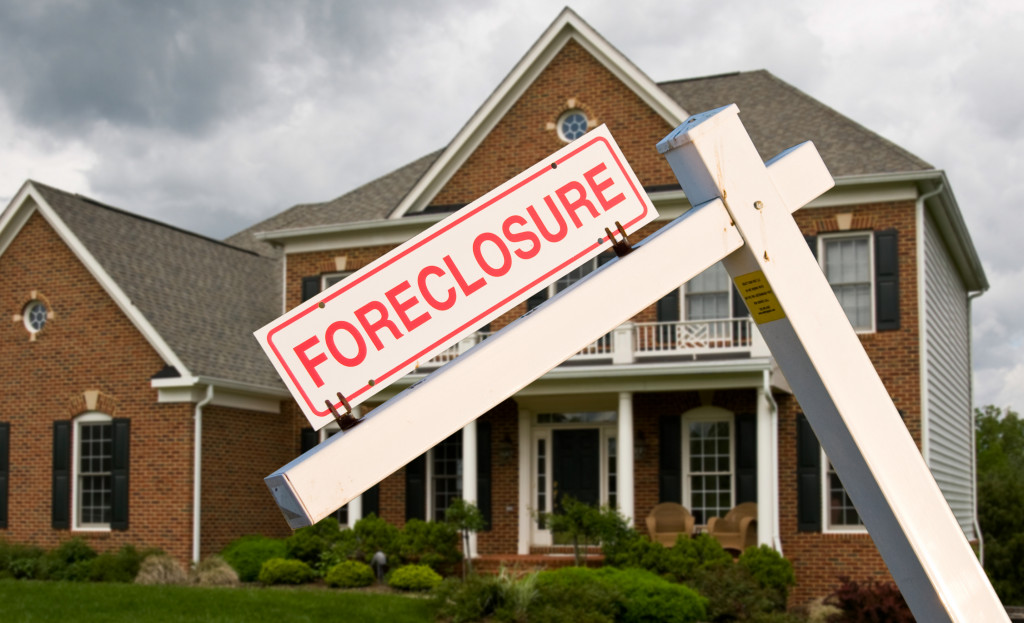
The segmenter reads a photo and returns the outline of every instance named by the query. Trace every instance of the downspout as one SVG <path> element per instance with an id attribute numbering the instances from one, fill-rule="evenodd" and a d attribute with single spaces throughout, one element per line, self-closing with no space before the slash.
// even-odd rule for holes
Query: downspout
<path id="1" fill-rule="evenodd" d="M 775 453 L 774 459 L 771 463 L 771 475 L 772 489 L 775 500 L 772 521 L 771 532 L 774 549 L 782 556 L 783 552 L 780 530 L 778 483 L 778 406 L 771 392 L 770 379 L 770 370 L 763 370 L 763 391 L 768 403 L 773 424 L 770 432 L 771 436 L 771 445 Z"/>
<path id="2" fill-rule="evenodd" d="M 214 394 L 214 386 L 210 383 L 206 388 L 206 396 L 195 405 L 194 420 L 194 448 L 193 481 L 193 523 L 192 546 L 192 562 L 197 565 L 200 560 L 201 512 L 202 457 L 202 422 L 203 408 L 212 401 Z"/>
<path id="3" fill-rule="evenodd" d="M 973 527 L 978 540 L 979 550 L 979 561 L 984 569 L 984 539 L 978 515 L 977 470 L 976 448 L 977 442 L 975 430 L 976 426 L 973 402 L 973 378 L 970 385 L 971 407 L 969 421 L 970 435 L 972 486 L 972 515 Z M 985 292 L 982 290 L 968 293 L 968 368 L 973 376 L 972 317 L 972 300 Z"/>

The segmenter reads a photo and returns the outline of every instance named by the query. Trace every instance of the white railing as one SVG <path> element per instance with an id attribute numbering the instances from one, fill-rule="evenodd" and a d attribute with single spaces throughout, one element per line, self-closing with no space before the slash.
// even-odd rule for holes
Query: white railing
<path id="1" fill-rule="evenodd" d="M 614 363 L 632 363 L 639 357 L 647 359 L 658 357 L 694 356 L 711 353 L 749 353 L 756 356 L 761 354 L 763 343 L 749 318 L 704 321 L 693 321 L 626 323 L 606 334 L 580 351 L 573 359 L 610 359 Z M 487 337 L 491 333 L 476 333 L 443 351 L 421 367 L 434 368 L 449 362 L 468 350 Z"/>
<path id="2" fill-rule="evenodd" d="M 693 321 L 636 323 L 634 330 L 634 350 L 637 355 L 681 355 L 702 354 L 710 352 L 750 351 L 753 341 L 753 330 L 750 318 L 704 321 Z"/>

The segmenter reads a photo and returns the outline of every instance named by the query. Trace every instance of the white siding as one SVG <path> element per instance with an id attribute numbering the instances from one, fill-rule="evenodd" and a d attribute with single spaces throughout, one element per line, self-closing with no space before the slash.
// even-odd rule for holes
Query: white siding
<path id="1" fill-rule="evenodd" d="M 928 464 L 939 486 L 968 538 L 975 538 L 973 523 L 973 478 L 971 445 L 974 441 L 972 421 L 970 357 L 969 306 L 966 289 L 948 254 L 938 229 L 925 210 L 924 247 L 924 293 L 925 407 Z"/>

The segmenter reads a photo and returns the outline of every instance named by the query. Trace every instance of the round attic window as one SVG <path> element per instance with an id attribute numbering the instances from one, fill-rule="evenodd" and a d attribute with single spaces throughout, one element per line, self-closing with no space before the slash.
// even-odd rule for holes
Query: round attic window
<path id="1" fill-rule="evenodd" d="M 571 109 L 562 114 L 557 124 L 559 137 L 566 142 L 570 142 L 584 135 L 588 129 L 588 120 L 584 112 L 578 109 Z"/>
<path id="2" fill-rule="evenodd" d="M 42 330 L 47 321 L 48 311 L 47 306 L 42 301 L 34 300 L 28 303 L 25 307 L 22 314 L 25 327 L 30 333 L 37 333 Z"/>

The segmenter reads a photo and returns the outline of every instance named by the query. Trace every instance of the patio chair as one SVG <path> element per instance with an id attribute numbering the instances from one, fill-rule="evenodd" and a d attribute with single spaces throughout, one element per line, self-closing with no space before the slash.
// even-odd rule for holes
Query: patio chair
<path id="1" fill-rule="evenodd" d="M 678 503 L 670 502 L 656 504 L 646 519 L 647 532 L 652 540 L 666 546 L 670 547 L 674 545 L 679 535 L 692 536 L 694 527 L 694 518 L 687 509 Z"/>
<path id="2" fill-rule="evenodd" d="M 756 545 L 757 541 L 757 504 L 753 502 L 746 502 L 738 505 L 729 511 L 724 518 L 713 517 L 708 520 L 707 529 L 709 534 L 718 540 L 723 548 L 741 552 L 748 547 Z"/>

